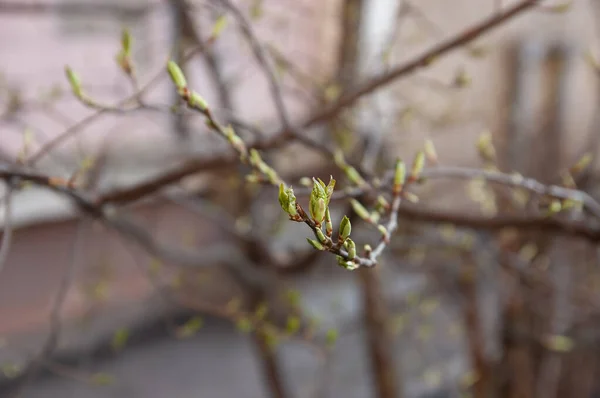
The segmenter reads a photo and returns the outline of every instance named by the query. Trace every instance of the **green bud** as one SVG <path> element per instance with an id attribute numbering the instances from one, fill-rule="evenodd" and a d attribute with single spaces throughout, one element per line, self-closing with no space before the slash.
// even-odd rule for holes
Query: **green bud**
<path id="1" fill-rule="evenodd" d="M 350 202 L 353 209 L 358 216 L 362 219 L 370 222 L 371 221 L 371 217 L 369 213 L 365 207 L 359 202 L 355 199 L 351 199 Z"/>
<path id="2" fill-rule="evenodd" d="M 324 250 L 324 246 L 319 242 L 315 240 L 309 239 L 311 238 L 306 238 L 309 244 L 315 249 L 320 251 Z"/>
<path id="3" fill-rule="evenodd" d="M 258 167 L 261 163 L 262 165 L 263 161 L 259 153 L 256 149 L 252 148 L 251 150 L 250 148 L 250 162 L 252 166 Z"/>
<path id="4" fill-rule="evenodd" d="M 82 89 L 79 77 L 77 75 L 69 66 L 65 66 L 65 72 L 71 87 L 73 94 L 78 97 L 82 97 Z"/>
<path id="5" fill-rule="evenodd" d="M 180 89 L 187 87 L 187 82 L 184 74 L 180 67 L 172 60 L 167 63 L 167 69 L 171 79 L 177 88 Z"/>
<path id="6" fill-rule="evenodd" d="M 378 223 L 381 217 L 381 215 L 379 212 L 375 211 L 372 211 L 370 217 L 370 222 L 373 223 Z"/>
<path id="7" fill-rule="evenodd" d="M 326 243 L 327 241 L 327 239 L 320 227 L 315 230 L 317 237 L 321 243 Z"/>
<path id="8" fill-rule="evenodd" d="M 233 136 L 229 138 L 229 140 L 232 146 L 237 152 L 241 154 L 244 159 L 247 154 L 247 150 L 246 146 L 244 142 L 239 136 L 235 135 L 233 135 Z"/>
<path id="9" fill-rule="evenodd" d="M 326 333 L 326 341 L 327 345 L 331 347 L 332 346 L 337 342 L 338 337 L 338 333 L 336 329 L 329 329 Z"/>
<path id="10" fill-rule="evenodd" d="M 372 252 L 372 248 L 369 244 L 365 244 L 364 246 L 364 250 L 366 253 L 370 253 Z"/>
<path id="11" fill-rule="evenodd" d="M 313 220 L 320 225 L 324 219 L 326 210 L 325 200 L 321 198 L 311 198 L 309 206 L 310 213 Z"/>
<path id="12" fill-rule="evenodd" d="M 306 177 L 302 177 L 300 180 L 300 184 L 303 186 L 308 187 L 312 184 L 312 180 L 310 178 Z"/>
<path id="13" fill-rule="evenodd" d="M 124 28 L 122 32 L 121 39 L 122 48 L 124 55 L 129 56 L 130 56 L 132 43 L 132 37 L 128 29 Z"/>
<path id="14" fill-rule="evenodd" d="M 278 195 L 279 202 L 283 210 L 287 212 L 287 208 L 289 203 L 289 198 L 283 183 L 282 182 L 279 186 L 279 197 Z"/>
<path id="15" fill-rule="evenodd" d="M 333 187 L 335 184 L 335 180 L 332 180 L 329 185 L 325 186 L 324 182 L 318 179 L 313 178 L 313 188 L 311 192 L 309 206 L 310 213 L 313 220 L 319 224 L 321 224 L 326 216 L 326 212 L 330 195 L 329 192 L 333 192 Z"/>
<path id="16" fill-rule="evenodd" d="M 331 175 L 330 177 L 330 181 L 327 186 L 326 188 L 327 196 L 327 205 L 329 205 L 330 200 L 333 193 L 336 182 L 336 181 Z"/>
<path id="17" fill-rule="evenodd" d="M 399 194 L 402 190 L 404 186 L 406 178 L 406 168 L 404 162 L 398 159 L 395 166 L 394 181 L 393 190 L 394 194 Z"/>
<path id="18" fill-rule="evenodd" d="M 364 185 L 366 183 L 364 179 L 363 179 L 355 168 L 351 166 L 347 166 L 344 170 L 349 180 L 354 184 L 360 186 Z"/>
<path id="19" fill-rule="evenodd" d="M 348 258 L 349 260 L 353 260 L 356 256 L 356 247 L 355 242 L 351 239 L 347 239 L 344 244 L 345 247 L 348 252 Z"/>
<path id="20" fill-rule="evenodd" d="M 292 217 L 297 215 L 296 204 L 296 198 L 293 191 L 292 187 L 285 189 L 284 185 L 282 182 L 279 186 L 279 202 L 283 210 L 287 213 Z"/>
<path id="21" fill-rule="evenodd" d="M 190 107 L 198 109 L 204 112 L 208 109 L 208 105 L 206 101 L 197 93 L 196 92 L 192 92 L 188 101 L 188 104 Z"/>
<path id="22" fill-rule="evenodd" d="M 425 154 L 423 151 L 419 151 L 416 156 L 413 162 L 411 172 L 411 179 L 414 181 L 418 179 L 424 167 L 425 163 Z"/>
<path id="23" fill-rule="evenodd" d="M 346 240 L 350 236 L 351 232 L 351 223 L 349 218 L 348 218 L 345 214 L 340 223 L 339 231 L 339 235 L 342 240 Z"/>
<path id="24" fill-rule="evenodd" d="M 389 203 L 384 197 L 380 195 L 377 199 L 377 205 L 379 209 L 380 212 L 383 213 L 390 207 Z"/>
<path id="25" fill-rule="evenodd" d="M 593 159 L 593 155 L 592 154 L 588 152 L 582 156 L 574 166 L 570 169 L 571 173 L 576 174 L 580 173 L 581 172 L 587 168 L 591 163 Z"/>
<path id="26" fill-rule="evenodd" d="M 326 233 L 328 237 L 331 237 L 333 232 L 332 220 L 331 219 L 330 211 L 329 206 L 326 210 L 325 220 L 326 222 Z"/>
<path id="27" fill-rule="evenodd" d="M 481 158 L 485 161 L 490 162 L 494 162 L 496 158 L 496 154 L 492 139 L 491 132 L 486 131 L 481 134 L 477 142 L 477 149 Z"/>
<path id="28" fill-rule="evenodd" d="M 291 315 L 287 318 L 286 328 L 286 332 L 289 334 L 295 334 L 300 328 L 300 321 L 299 317 Z"/>
<path id="29" fill-rule="evenodd" d="M 560 201 L 555 199 L 551 202 L 548 210 L 550 214 L 555 214 L 561 211 L 562 209 L 562 205 Z"/>
<path id="30" fill-rule="evenodd" d="M 336 257 L 338 265 L 348 270 L 354 270 L 358 268 L 358 264 L 357 264 L 352 261 L 347 261 L 344 257 L 337 255 Z"/>

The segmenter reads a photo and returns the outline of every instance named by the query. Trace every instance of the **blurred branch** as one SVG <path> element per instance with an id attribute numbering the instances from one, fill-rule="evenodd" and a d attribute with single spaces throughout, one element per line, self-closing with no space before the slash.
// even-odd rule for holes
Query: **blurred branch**
<path id="1" fill-rule="evenodd" d="M 102 116 L 110 112 L 110 109 L 99 109 L 97 112 L 81 120 L 63 132 L 44 144 L 39 150 L 28 159 L 28 164 L 33 165 L 57 146 L 84 128 L 96 121 Z M 143 95 L 160 83 L 166 76 L 163 66 L 160 71 L 155 74 L 145 85 L 141 87 L 139 91 L 122 100 L 115 105 L 117 109 L 128 105 L 133 102 L 139 102 Z M 199 53 L 199 49 L 197 48 L 187 53 L 184 57 L 183 62 L 188 62 Z M 144 105 L 140 107 L 144 110 Z"/>
<path id="2" fill-rule="evenodd" d="M 303 128 L 311 127 L 330 119 L 344 109 L 352 105 L 360 98 L 394 81 L 411 73 L 419 68 L 427 66 L 443 55 L 458 47 L 465 45 L 477 38 L 538 4 L 541 0 L 523 0 L 506 9 L 495 14 L 472 27 L 426 51 L 421 55 L 411 60 L 377 76 L 369 80 L 347 94 L 343 96 L 328 108 L 312 116 L 302 124 Z"/>
<path id="3" fill-rule="evenodd" d="M 293 129 L 287 109 L 282 95 L 281 88 L 276 76 L 274 67 L 269 57 L 254 31 L 249 21 L 239 8 L 231 0 L 218 0 L 233 16 L 237 21 L 244 36 L 250 45 L 255 58 L 267 79 L 271 95 L 274 102 L 276 111 L 282 125 L 283 129 L 292 131 L 294 136 L 298 135 Z"/>
<path id="4" fill-rule="evenodd" d="M 72 249 L 71 258 L 67 269 L 64 273 L 51 308 L 49 323 L 50 329 L 42 348 L 37 356 L 33 360 L 32 359 L 21 373 L 20 381 L 9 396 L 13 398 L 21 397 L 25 389 L 35 376 L 48 358 L 56 349 L 59 342 L 62 329 L 61 312 L 66 301 L 67 296 L 75 276 L 75 272 L 81 260 L 82 247 L 84 243 L 85 232 L 88 220 L 85 219 L 80 221 L 76 230 Z"/>
<path id="5" fill-rule="evenodd" d="M 58 13 L 76 15 L 89 14 L 114 16 L 117 13 L 140 14 L 146 14 L 161 6 L 163 2 L 159 2 L 140 5 L 121 3 L 97 2 L 82 3 L 76 1 L 62 2 L 40 1 L 2 1 L 0 4 L 0 14 L 25 14 L 23 15 Z"/>

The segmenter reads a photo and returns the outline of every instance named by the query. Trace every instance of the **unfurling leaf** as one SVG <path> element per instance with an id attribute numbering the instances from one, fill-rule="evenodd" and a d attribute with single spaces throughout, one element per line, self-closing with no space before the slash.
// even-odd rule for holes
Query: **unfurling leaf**
<path id="1" fill-rule="evenodd" d="M 358 186 L 362 186 L 366 184 L 366 182 L 355 168 L 351 166 L 347 166 L 343 168 L 346 174 L 346 175 L 350 181 L 354 184 Z"/>
<path id="2" fill-rule="evenodd" d="M 356 256 L 356 247 L 355 242 L 351 239 L 347 239 L 344 244 L 344 246 L 348 252 L 348 260 L 353 260 Z"/>
<path id="3" fill-rule="evenodd" d="M 321 229 L 322 228 L 316 228 L 315 231 L 316 235 L 320 242 L 324 244 L 327 243 L 328 239 L 327 238 Z"/>
<path id="4" fill-rule="evenodd" d="M 333 227 L 329 207 L 327 207 L 326 212 L 325 218 L 326 226 L 326 235 L 329 237 L 331 237 L 333 232 Z"/>
<path id="5" fill-rule="evenodd" d="M 325 249 L 323 245 L 319 242 L 315 240 L 308 238 L 306 238 L 309 244 L 315 249 L 321 251 Z"/>
<path id="6" fill-rule="evenodd" d="M 68 66 L 65 66 L 65 72 L 72 90 L 75 96 L 80 97 L 82 97 L 83 94 L 80 80 L 76 73 Z"/>
<path id="7" fill-rule="evenodd" d="M 182 89 L 187 87 L 187 82 L 184 74 L 178 64 L 171 60 L 167 65 L 167 69 L 171 79 L 175 85 L 178 89 Z"/>
<path id="8" fill-rule="evenodd" d="M 348 218 L 345 214 L 340 223 L 339 231 L 339 235 L 341 239 L 341 240 L 345 240 L 350 237 L 351 231 L 351 223 L 349 218 Z"/>
<path id="9" fill-rule="evenodd" d="M 326 207 L 325 200 L 321 198 L 311 198 L 309 210 L 312 218 L 316 223 L 320 225 L 324 219 L 326 211 Z"/>
<path id="10" fill-rule="evenodd" d="M 335 184 L 335 180 L 331 177 L 328 185 L 326 186 L 322 180 L 313 178 L 313 188 L 311 192 L 310 199 L 309 208 L 312 219 L 319 225 L 322 223 L 325 218 L 327 209 Z"/>
<path id="11" fill-rule="evenodd" d="M 291 216 L 294 217 L 297 215 L 296 204 L 296 198 L 293 190 L 291 186 L 286 189 L 282 182 L 279 187 L 279 202 L 283 210 Z"/>

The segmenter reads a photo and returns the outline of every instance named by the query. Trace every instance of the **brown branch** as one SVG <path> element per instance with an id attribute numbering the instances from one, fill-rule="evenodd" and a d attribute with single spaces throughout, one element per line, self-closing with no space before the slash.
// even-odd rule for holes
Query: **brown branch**
<path id="1" fill-rule="evenodd" d="M 56 13 L 82 15 L 106 14 L 112 16 L 118 13 L 142 14 L 146 14 L 150 12 L 161 5 L 161 2 L 143 5 L 128 5 L 125 3 L 116 4 L 106 3 L 79 3 L 75 1 L 67 2 L 55 2 L 45 1 L 47 2 L 17 1 L 12 2 L 6 1 L 0 2 L 0 14 L 21 14 L 26 15 Z"/>
<path id="2" fill-rule="evenodd" d="M 522 0 L 511 7 L 497 13 L 451 38 L 436 45 L 419 56 L 384 73 L 369 80 L 348 94 L 343 96 L 328 108 L 312 116 L 302 124 L 303 128 L 311 127 L 331 119 L 343 110 L 353 104 L 360 98 L 398 79 L 407 75 L 420 68 L 429 65 L 432 61 L 449 52 L 472 41 L 480 36 L 501 25 L 514 17 L 535 6 L 539 3 L 539 0 Z"/>
<path id="3" fill-rule="evenodd" d="M 482 230 L 494 231 L 498 231 L 509 228 L 515 228 L 520 230 L 539 231 L 544 231 L 568 235 L 576 236 L 594 243 L 600 242 L 600 228 L 595 227 L 583 222 L 569 221 L 553 217 L 541 216 L 508 216 L 484 217 L 461 214 L 453 212 L 443 212 L 430 209 L 420 209 L 413 206 L 406 206 L 399 209 L 399 217 L 404 220 L 419 222 L 439 224 L 450 224 L 463 227 Z"/>
<path id="4" fill-rule="evenodd" d="M 389 343 L 392 339 L 387 321 L 389 318 L 386 304 L 382 290 L 379 269 L 370 269 L 362 268 L 357 271 L 361 273 L 359 279 L 361 283 L 363 299 L 363 311 L 364 323 L 366 327 L 367 343 L 370 354 L 369 356 L 377 390 L 377 397 L 382 398 L 392 398 L 401 397 L 398 387 L 396 383 L 397 375 L 393 372 L 395 368 L 391 347 Z"/>

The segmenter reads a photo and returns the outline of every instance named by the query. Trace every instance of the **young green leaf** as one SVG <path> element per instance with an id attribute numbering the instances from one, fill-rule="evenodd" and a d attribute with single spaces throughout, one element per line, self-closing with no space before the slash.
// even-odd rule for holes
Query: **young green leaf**
<path id="1" fill-rule="evenodd" d="M 315 240 L 308 238 L 306 238 L 309 244 L 315 249 L 321 251 L 325 249 L 323 245 L 319 242 Z"/>
<path id="2" fill-rule="evenodd" d="M 184 74 L 178 64 L 171 60 L 167 63 L 167 69 L 169 74 L 172 81 L 178 89 L 182 89 L 187 87 L 187 82 Z"/>
<path id="3" fill-rule="evenodd" d="M 341 239 L 341 240 L 345 240 L 350 237 L 351 231 L 351 223 L 349 218 L 348 218 L 345 214 L 340 223 L 339 231 L 339 235 Z"/>
<path id="4" fill-rule="evenodd" d="M 80 80 L 78 76 L 69 66 L 65 66 L 65 72 L 71 87 L 73 94 L 78 97 L 82 97 L 83 94 Z"/>

